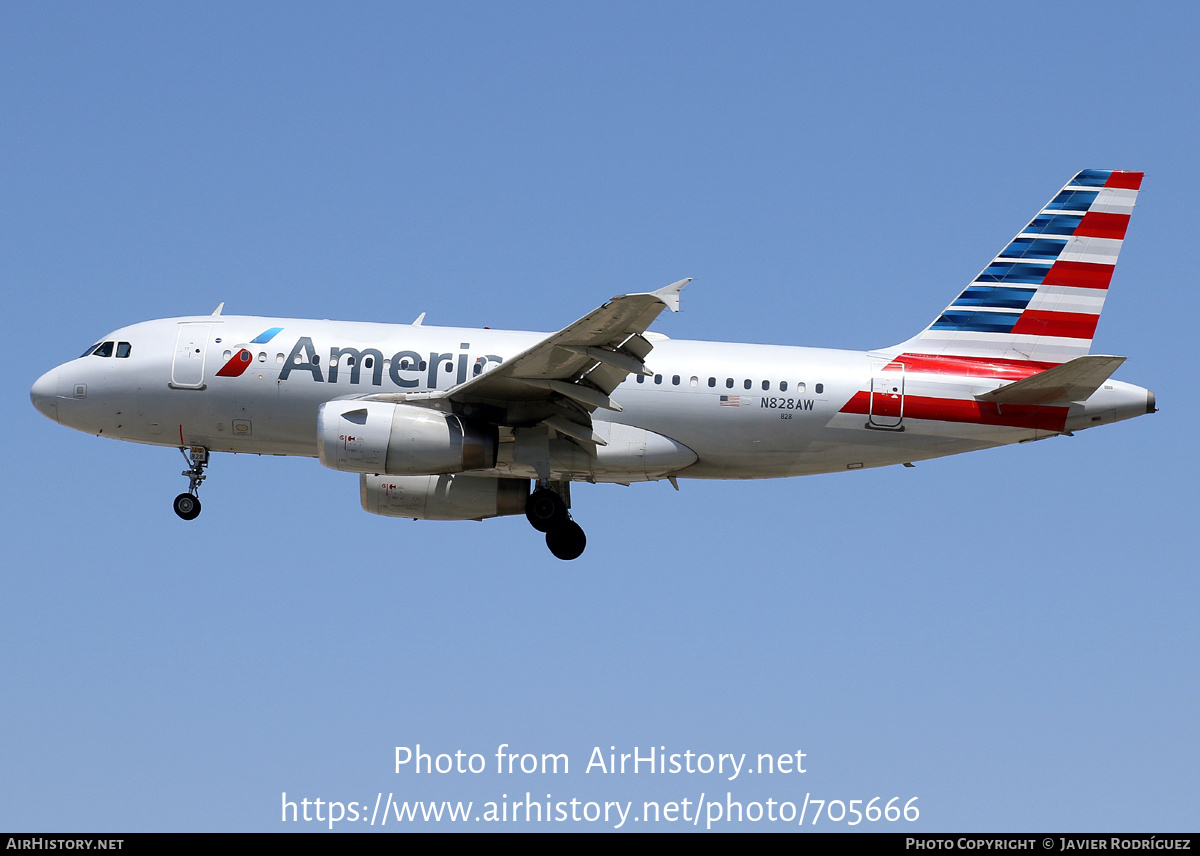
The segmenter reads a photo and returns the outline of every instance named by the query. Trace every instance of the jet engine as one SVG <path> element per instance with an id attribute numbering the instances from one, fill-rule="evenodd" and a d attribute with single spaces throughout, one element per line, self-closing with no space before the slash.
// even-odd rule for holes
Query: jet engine
<path id="1" fill-rule="evenodd" d="M 371 513 L 385 516 L 437 520 L 481 520 L 486 518 L 524 513 L 530 487 L 529 480 L 448 474 L 424 476 L 360 475 L 361 508 Z"/>
<path id="2" fill-rule="evenodd" d="M 496 427 L 463 420 L 456 415 L 412 405 L 360 400 L 334 400 L 321 405 L 318 414 L 318 450 L 320 461 L 331 469 L 369 474 L 430 475 L 491 468 L 495 465 L 498 445 L 498 433 Z"/>

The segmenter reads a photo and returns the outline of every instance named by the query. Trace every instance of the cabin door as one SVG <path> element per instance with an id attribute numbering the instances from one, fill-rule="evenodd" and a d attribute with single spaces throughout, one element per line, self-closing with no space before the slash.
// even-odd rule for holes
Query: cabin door
<path id="1" fill-rule="evenodd" d="M 199 389 L 204 387 L 204 376 L 205 360 L 211 324 L 180 324 L 172 367 L 171 384 L 173 388 Z"/>
<path id="2" fill-rule="evenodd" d="M 872 378 L 870 407 L 868 424 L 870 427 L 895 430 L 901 427 L 904 409 L 904 364 L 892 362 L 885 365 L 877 364 Z"/>

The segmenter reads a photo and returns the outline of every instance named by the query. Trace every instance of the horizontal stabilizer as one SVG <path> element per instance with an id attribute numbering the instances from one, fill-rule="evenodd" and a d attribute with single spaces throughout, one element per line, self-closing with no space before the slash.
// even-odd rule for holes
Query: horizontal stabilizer
<path id="1" fill-rule="evenodd" d="M 1078 357 L 1065 363 L 1006 385 L 987 393 L 975 397 L 980 400 L 999 403 L 1032 405 L 1087 400 L 1127 359 L 1120 356 L 1089 355 Z"/>

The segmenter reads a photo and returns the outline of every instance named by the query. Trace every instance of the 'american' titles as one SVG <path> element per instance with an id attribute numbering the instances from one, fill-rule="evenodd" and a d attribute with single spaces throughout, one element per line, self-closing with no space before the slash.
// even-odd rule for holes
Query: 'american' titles
<path id="1" fill-rule="evenodd" d="M 427 357 L 412 350 L 399 351 L 386 359 L 380 350 L 373 348 L 362 349 L 334 347 L 330 348 L 327 367 L 328 379 L 323 372 L 320 359 L 310 337 L 300 337 L 283 362 L 279 374 L 279 381 L 287 380 L 290 374 L 300 372 L 309 374 L 315 382 L 337 382 L 339 374 L 349 374 L 351 384 L 361 383 L 364 372 L 369 374 L 370 383 L 375 386 L 382 386 L 385 363 L 389 378 L 397 387 L 414 388 L 421 386 L 421 374 L 426 373 L 425 387 L 429 389 L 437 388 L 440 374 L 453 372 L 457 363 L 457 371 L 454 382 L 460 384 L 467 381 L 470 343 L 461 343 L 459 354 L 430 352 Z M 488 354 L 476 357 L 470 371 L 473 376 L 482 373 L 488 363 L 502 363 L 502 357 Z"/>

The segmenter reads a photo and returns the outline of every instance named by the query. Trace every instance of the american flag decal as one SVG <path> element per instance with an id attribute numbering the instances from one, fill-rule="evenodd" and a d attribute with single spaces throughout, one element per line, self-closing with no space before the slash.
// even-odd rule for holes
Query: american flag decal
<path id="1" fill-rule="evenodd" d="M 741 396 L 725 395 L 720 395 L 720 406 L 729 406 L 736 407 L 741 405 Z"/>

